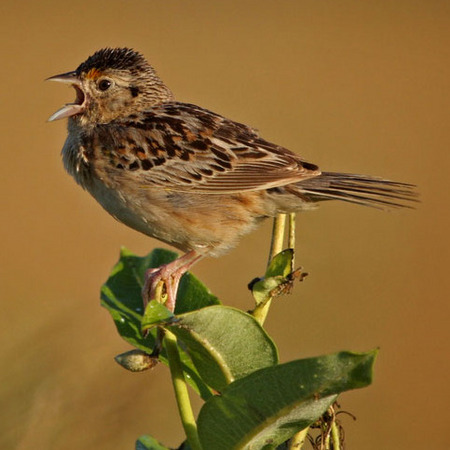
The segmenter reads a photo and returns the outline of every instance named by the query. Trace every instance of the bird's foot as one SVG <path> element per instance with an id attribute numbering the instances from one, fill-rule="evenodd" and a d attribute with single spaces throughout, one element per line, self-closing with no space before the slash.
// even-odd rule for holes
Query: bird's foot
<path id="1" fill-rule="evenodd" d="M 168 269 L 168 265 L 164 265 L 159 268 L 148 269 L 145 276 L 145 282 L 142 291 L 144 309 L 150 300 L 156 300 L 160 301 L 161 298 L 165 293 L 166 297 L 165 305 L 170 311 L 174 312 L 179 281 L 184 272 L 182 273 L 173 272 Z"/>
<path id="2" fill-rule="evenodd" d="M 161 298 L 161 293 L 165 293 L 167 297 L 165 304 L 166 308 L 173 312 L 175 308 L 178 288 L 181 277 L 202 257 L 193 250 L 172 262 L 161 266 L 158 268 L 151 268 L 146 271 L 144 285 L 142 291 L 143 303 L 145 308 L 150 300 Z"/>

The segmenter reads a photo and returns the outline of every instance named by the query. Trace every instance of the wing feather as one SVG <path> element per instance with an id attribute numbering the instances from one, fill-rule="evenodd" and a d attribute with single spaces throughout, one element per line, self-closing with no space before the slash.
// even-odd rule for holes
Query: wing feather
<path id="1" fill-rule="evenodd" d="M 168 190 L 218 194 L 267 189 L 282 186 L 314 177 L 320 174 L 317 166 L 307 163 L 291 151 L 262 139 L 255 130 L 243 124 L 234 122 L 200 107 L 185 103 L 171 102 L 152 109 L 107 128 L 98 127 L 98 140 L 104 151 L 108 153 L 110 164 L 119 171 L 124 170 L 135 171 L 143 187 L 160 187 Z M 113 136 L 105 136 L 104 133 L 113 133 Z"/>

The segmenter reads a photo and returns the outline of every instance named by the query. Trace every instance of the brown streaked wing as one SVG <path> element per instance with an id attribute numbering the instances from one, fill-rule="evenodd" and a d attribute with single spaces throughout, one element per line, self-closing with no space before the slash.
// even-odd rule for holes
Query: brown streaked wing
<path id="1" fill-rule="evenodd" d="M 260 138 L 256 131 L 245 125 L 231 121 L 202 108 L 189 104 L 173 102 L 148 111 L 136 121 L 128 121 L 120 129 L 121 139 L 125 138 L 129 148 L 127 155 L 130 160 L 128 165 L 118 164 L 125 170 L 134 170 L 143 187 L 158 186 L 169 190 L 219 194 L 266 189 L 285 185 L 317 176 L 321 173 L 316 166 L 307 163 L 290 151 Z M 120 161 L 124 161 L 123 149 L 116 149 L 113 153 Z"/>

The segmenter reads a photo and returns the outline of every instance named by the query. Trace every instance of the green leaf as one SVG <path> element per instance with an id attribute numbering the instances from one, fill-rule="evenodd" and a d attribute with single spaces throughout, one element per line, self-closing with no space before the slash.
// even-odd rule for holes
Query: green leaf
<path id="1" fill-rule="evenodd" d="M 155 300 L 151 300 L 147 306 L 141 324 L 142 330 L 150 328 L 155 325 L 162 323 L 166 323 L 172 321 L 175 315 L 163 305 Z"/>
<path id="2" fill-rule="evenodd" d="M 218 306 L 211 306 L 192 312 L 177 316 L 178 320 L 166 326 L 187 346 L 187 351 L 200 375 L 205 382 L 217 391 L 221 391 L 228 384 L 261 368 L 272 366 L 278 363 L 278 356 L 276 346 L 258 322 L 250 315 L 242 311 L 230 307 Z"/>
<path id="3" fill-rule="evenodd" d="M 264 277 L 252 285 L 252 293 L 256 303 L 258 305 L 266 303 L 273 296 L 274 289 L 278 288 L 281 285 L 286 283 L 288 275 L 292 272 L 292 265 L 294 250 L 292 249 L 287 249 L 274 256 L 267 269 Z"/>
<path id="4" fill-rule="evenodd" d="M 220 396 L 213 397 L 204 404 L 198 416 L 198 431 L 201 444 L 206 449 L 225 450 L 240 449 L 273 449 L 318 419 L 336 399 L 338 393 L 348 390 L 366 386 L 372 382 L 372 370 L 376 351 L 361 354 L 346 352 L 300 360 L 262 369 L 236 381 L 225 388 Z"/>
<path id="5" fill-rule="evenodd" d="M 208 306 L 219 305 L 220 303 L 216 296 L 210 293 L 206 286 L 192 274 L 188 272 L 181 278 L 178 290 L 175 312 L 177 314 L 181 314 L 200 309 Z"/>
<path id="6" fill-rule="evenodd" d="M 261 368 L 278 364 L 278 356 L 276 346 L 261 326 L 251 315 L 237 309 L 216 305 L 173 317 L 168 310 L 154 301 L 156 314 L 150 317 L 144 328 L 158 326 L 169 329 L 182 341 L 202 379 L 214 389 L 219 391 L 233 381 Z M 159 316 L 160 320 L 156 320 Z"/>
<path id="7" fill-rule="evenodd" d="M 109 277 L 101 289 L 101 303 L 110 313 L 121 337 L 133 346 L 149 354 L 153 351 L 156 339 L 156 329 L 150 331 L 145 338 L 141 332 L 143 305 L 141 292 L 144 282 L 146 269 L 154 268 L 172 261 L 178 257 L 176 253 L 162 249 L 156 249 L 144 257 L 137 256 L 125 248 L 122 247 L 119 260 L 113 268 Z M 181 309 L 186 311 L 189 307 L 206 306 L 218 303 L 217 298 L 208 292 L 206 287 L 191 274 L 185 274 L 180 283 L 179 295 L 183 295 L 188 299 L 197 298 L 190 306 L 183 301 Z M 189 357 L 185 352 L 181 350 L 180 355 L 187 380 L 194 389 L 205 399 L 211 397 L 211 391 L 203 382 Z M 167 364 L 167 360 L 163 352 L 160 356 L 161 361 Z"/>
<path id="8" fill-rule="evenodd" d="M 267 302 L 271 298 L 273 297 L 273 290 L 281 285 L 286 282 L 286 278 L 281 276 L 276 276 L 274 277 L 264 278 L 260 280 L 253 284 L 252 289 L 252 294 L 254 298 L 257 305 Z"/>
<path id="9" fill-rule="evenodd" d="M 294 249 L 286 249 L 281 252 L 275 255 L 271 261 L 266 271 L 265 276 L 267 278 L 277 276 L 287 277 L 293 270 L 292 263 L 294 253 Z"/>
<path id="10" fill-rule="evenodd" d="M 122 248 L 119 260 L 112 270 L 108 279 L 101 289 L 101 303 L 110 313 L 115 323 L 119 333 L 124 339 L 132 345 L 145 351 L 151 352 L 154 344 L 154 335 L 150 335 L 145 339 L 141 333 L 141 324 L 143 309 L 143 303 L 141 291 L 144 283 L 145 273 L 148 268 L 154 268 L 172 261 L 178 257 L 176 253 L 161 249 L 156 249 L 144 257 L 139 257 L 135 255 L 126 248 Z"/>
<path id="11" fill-rule="evenodd" d="M 165 446 L 161 444 L 154 438 L 148 435 L 142 435 L 136 442 L 135 450 L 170 450 L 170 448 Z"/>
<path id="12" fill-rule="evenodd" d="M 113 268 L 111 273 L 108 279 L 101 289 L 101 303 L 110 313 L 121 336 L 132 345 L 145 351 L 151 352 L 154 342 L 154 336 L 150 334 L 147 338 L 143 338 L 140 329 L 143 309 L 143 305 L 141 293 L 145 271 L 151 264 L 152 256 L 141 258 L 134 255 L 126 249 L 122 247 L 119 261 Z"/>

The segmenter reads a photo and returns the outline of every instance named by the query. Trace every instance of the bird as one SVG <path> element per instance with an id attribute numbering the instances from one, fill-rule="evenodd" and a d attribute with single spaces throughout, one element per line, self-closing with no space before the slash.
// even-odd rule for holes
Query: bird
<path id="1" fill-rule="evenodd" d="M 417 196 L 414 185 L 365 175 L 321 171 L 317 165 L 308 162 L 293 151 L 266 140 L 253 128 L 196 105 L 177 101 L 174 96 L 142 54 L 130 48 L 107 48 L 96 51 L 75 69 L 46 79 L 73 86 L 77 97 L 50 116 L 49 121 L 68 118 L 67 137 L 62 150 L 63 163 L 67 171 L 81 187 L 88 191 L 109 214 L 129 227 L 181 250 L 184 254 L 173 262 L 147 271 L 142 292 L 144 303 L 155 298 L 156 288 L 162 284 L 167 298 L 165 305 L 169 310 L 174 311 L 180 277 L 197 262 L 206 256 L 217 257 L 234 248 L 242 237 L 256 228 L 263 220 L 281 214 L 313 209 L 319 202 L 332 199 L 383 209 L 409 206 Z"/>

